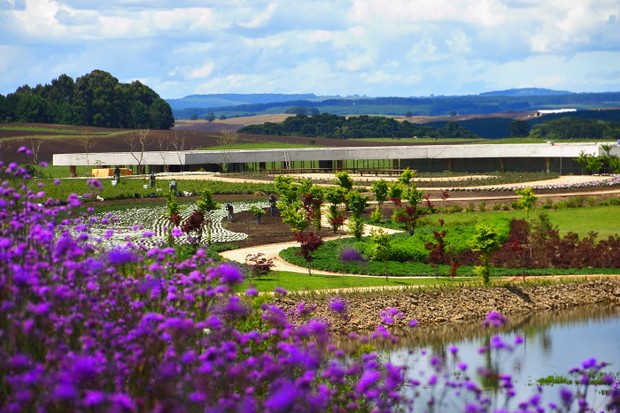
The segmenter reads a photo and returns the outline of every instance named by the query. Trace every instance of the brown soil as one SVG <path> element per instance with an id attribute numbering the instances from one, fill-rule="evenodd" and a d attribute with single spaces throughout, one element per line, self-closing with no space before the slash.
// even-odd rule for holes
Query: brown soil
<path id="1" fill-rule="evenodd" d="M 52 132 L 34 132 L 30 130 L 12 130 L 0 129 L 0 160 L 5 162 L 32 163 L 32 157 L 16 153 L 19 147 L 24 146 L 34 151 L 38 162 L 52 162 L 53 154 L 62 153 L 108 152 L 131 151 L 132 147 L 130 143 L 135 132 L 131 130 L 103 128 L 88 128 L 72 126 L 39 124 L 0 124 L 0 127 L 6 126 L 14 127 L 19 126 L 30 127 L 71 129 L 75 131 L 75 137 L 67 132 L 56 133 Z M 276 142 L 290 144 L 312 144 L 323 147 L 393 146 L 402 144 L 397 140 L 389 143 L 302 137 L 255 135 L 235 135 L 234 142 L 224 135 L 228 132 L 234 132 L 244 125 L 234 125 L 212 122 L 204 122 L 193 125 L 188 130 L 185 125 L 173 130 L 152 130 L 148 132 L 144 151 L 189 150 L 221 145 L 225 143 L 235 143 Z M 139 146 L 134 142 L 134 151 L 140 151 Z M 98 134 L 103 132 L 107 135 Z"/>
<path id="2" fill-rule="evenodd" d="M 234 213 L 234 222 L 226 221 L 223 222 L 223 227 L 231 231 L 249 234 L 247 239 L 235 242 L 241 248 L 249 247 L 267 244 L 295 241 L 294 234 L 291 230 L 289 225 L 283 222 L 279 215 L 272 216 L 268 213 L 264 214 L 260 224 L 257 224 L 255 216 L 248 211 L 238 213 Z M 330 237 L 336 235 L 329 229 L 324 228 L 318 233 L 323 237 Z"/>

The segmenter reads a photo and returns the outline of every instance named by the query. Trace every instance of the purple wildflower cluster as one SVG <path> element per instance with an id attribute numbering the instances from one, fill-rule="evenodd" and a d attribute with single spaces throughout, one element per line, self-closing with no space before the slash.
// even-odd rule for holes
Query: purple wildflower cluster
<path id="1" fill-rule="evenodd" d="M 354 262 L 363 263 L 366 261 L 362 255 L 355 249 L 351 248 L 347 248 L 343 249 L 340 255 L 340 261 L 344 263 L 349 263 Z"/>
<path id="2" fill-rule="evenodd" d="M 433 359 L 427 370 L 433 374 L 424 382 L 409 378 L 409 367 L 386 362 L 367 348 L 371 339 L 393 339 L 387 327 L 381 325 L 371 337 L 361 337 L 347 350 L 336 345 L 327 324 L 313 315 L 314 308 L 298 307 L 304 321 L 295 324 L 279 306 L 257 299 L 258 290 L 251 288 L 240 294 L 244 273 L 234 264 L 210 262 L 202 248 L 189 258 L 180 259 L 174 248 L 150 248 L 129 243 L 106 250 L 99 241 L 89 235 L 90 220 L 81 214 L 79 198 L 73 195 L 63 202 L 47 199 L 42 191 L 29 189 L 32 181 L 24 168 L 0 163 L 0 284 L 0 412 L 46 411 L 51 412 L 86 411 L 151 412 L 329 412 L 413 410 L 420 385 L 467 396 L 464 411 L 489 411 L 485 391 L 464 373 L 468 366 L 459 363 L 458 379 L 443 382 L 437 379 L 444 362 Z M 384 325 L 403 314 L 391 307 L 381 314 Z M 333 299 L 330 309 L 343 314 L 350 311 L 342 299 Z M 610 406 L 617 408 L 619 395 L 617 388 L 610 395 Z M 420 409 L 438 412 L 435 398 Z M 578 393 L 570 393 L 570 406 L 582 403 Z M 600 365 L 589 363 L 586 370 Z M 288 293 L 278 288 L 279 296 Z"/>

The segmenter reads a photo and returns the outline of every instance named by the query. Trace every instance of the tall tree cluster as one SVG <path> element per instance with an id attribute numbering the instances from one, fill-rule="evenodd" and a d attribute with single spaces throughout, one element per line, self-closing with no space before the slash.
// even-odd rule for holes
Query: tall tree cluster
<path id="1" fill-rule="evenodd" d="M 55 79 L 49 84 L 32 87 L 25 85 L 20 87 L 14 92 L 6 96 L 0 95 L 0 122 L 54 123 L 103 127 L 147 129 L 170 129 L 174 124 L 174 119 L 170 105 L 150 88 L 138 81 L 127 83 L 121 83 L 109 73 L 99 70 L 95 70 L 90 73 L 78 78 L 74 81 L 70 76 L 64 74 Z"/>
<path id="2" fill-rule="evenodd" d="M 454 122 L 450 122 L 438 129 L 429 126 L 412 123 L 405 121 L 400 122 L 392 118 L 381 116 L 370 116 L 366 115 L 347 117 L 324 113 L 310 116 L 300 114 L 288 118 L 280 123 L 267 122 L 263 124 L 246 126 L 238 131 L 242 133 L 280 135 L 291 135 L 345 139 L 380 137 L 406 138 L 414 136 L 440 138 L 476 138 L 477 136 L 465 128 Z"/>

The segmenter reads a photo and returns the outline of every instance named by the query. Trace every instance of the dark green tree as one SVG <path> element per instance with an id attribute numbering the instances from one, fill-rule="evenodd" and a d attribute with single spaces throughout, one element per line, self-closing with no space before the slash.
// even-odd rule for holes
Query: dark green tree
<path id="1" fill-rule="evenodd" d="M 509 135 L 512 137 L 526 137 L 529 135 L 531 127 L 527 121 L 521 120 L 513 120 L 509 125 Z"/>

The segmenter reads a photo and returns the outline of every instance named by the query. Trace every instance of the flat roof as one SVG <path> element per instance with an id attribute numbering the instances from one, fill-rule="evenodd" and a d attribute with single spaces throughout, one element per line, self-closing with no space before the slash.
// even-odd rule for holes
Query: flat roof
<path id="1" fill-rule="evenodd" d="M 478 144 L 365 147 L 286 148 L 274 149 L 206 150 L 126 152 L 84 153 L 53 154 L 53 165 L 64 166 L 129 165 L 191 165 L 291 161 L 373 160 L 381 159 L 459 159 L 504 158 L 577 158 L 583 153 L 599 157 L 604 153 L 602 145 L 612 145 L 611 154 L 620 156 L 620 146 L 616 143 L 554 143 L 550 142 L 537 144 Z"/>

